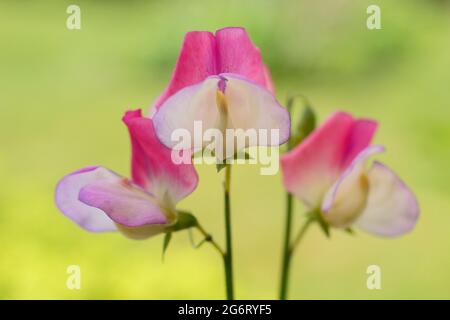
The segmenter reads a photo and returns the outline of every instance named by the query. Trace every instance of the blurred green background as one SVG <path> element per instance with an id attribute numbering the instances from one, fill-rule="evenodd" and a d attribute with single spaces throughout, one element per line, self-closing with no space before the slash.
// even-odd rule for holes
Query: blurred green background
<path id="1" fill-rule="evenodd" d="M 167 84 L 185 32 L 192 30 L 214 30 L 226 26 L 245 26 L 272 71 L 279 100 L 284 102 L 288 93 L 302 93 L 310 97 L 322 121 L 332 110 L 341 109 L 379 120 L 380 126 L 375 142 L 386 145 L 388 152 L 378 158 L 393 168 L 416 192 L 421 206 L 422 215 L 414 233 L 393 240 L 377 238 L 358 231 L 354 237 L 336 230 L 328 241 L 315 226 L 297 251 L 292 270 L 290 297 L 299 299 L 362 298 L 376 299 L 450 298 L 450 124 L 450 3 L 446 1 L 416 0 L 242 1 L 60 1 L 48 2 L 3 0 L 0 4 L 0 178 L 0 298 L 19 299 L 81 299 L 100 298 L 165 299 L 224 298 L 222 261 L 208 245 L 196 250 L 190 246 L 186 232 L 176 234 L 163 264 L 161 260 L 162 237 L 135 242 L 116 234 L 89 234 L 56 211 L 53 201 L 53 190 L 59 178 L 75 169 L 92 164 L 100 164 L 128 176 L 130 150 L 127 131 L 121 121 L 122 114 L 129 108 L 147 108 Z M 280 176 L 260 176 L 258 166 L 235 166 L 232 179 L 232 198 L 237 298 L 277 298 L 285 201 Z M 179 208 L 193 211 L 216 239 L 223 244 L 222 179 L 213 166 L 198 166 L 200 184 L 196 192 L 182 202 Z M 372 264 L 380 265 L 382 272 L 382 289 L 370 291 L 366 286 L 366 267 Z M 82 289 L 70 291 L 66 287 L 66 267 L 72 264 L 81 265 Z M 378 4 L 382 11 L 382 30 L 368 30 L 366 9 L 369 4 Z M 81 30 L 66 30 L 67 6 L 73 2 L 81 7 Z M 303 208 L 296 205 L 296 221 L 300 224 Z"/>

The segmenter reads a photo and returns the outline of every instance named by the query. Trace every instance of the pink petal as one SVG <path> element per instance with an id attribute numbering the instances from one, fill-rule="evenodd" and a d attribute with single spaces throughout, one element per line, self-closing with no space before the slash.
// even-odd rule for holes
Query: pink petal
<path id="1" fill-rule="evenodd" d="M 219 73 L 232 73 L 237 74 L 264 87 L 267 85 L 267 73 L 261 57 L 260 51 L 252 42 L 245 29 L 236 27 L 229 27 L 218 30 L 215 35 L 216 36 L 218 57 L 218 69 Z"/>
<path id="2" fill-rule="evenodd" d="M 152 119 L 142 117 L 140 110 L 126 112 L 123 120 L 129 130 L 132 147 L 132 177 L 134 182 L 143 188 L 149 191 L 157 197 L 160 201 L 168 199 L 174 204 L 194 191 L 198 182 L 198 176 L 192 164 L 176 164 L 172 161 L 171 150 L 162 144 L 157 137 L 154 128 Z"/>
<path id="3" fill-rule="evenodd" d="M 356 222 L 357 226 L 366 231 L 377 235 L 389 237 L 398 236 L 408 232 L 412 230 L 417 222 L 419 215 L 419 206 L 414 194 L 397 175 L 384 165 L 375 161 L 372 167 L 368 174 L 369 182 L 369 194 L 366 208 Z"/>
<path id="4" fill-rule="evenodd" d="M 325 194 L 343 171 L 349 165 L 356 155 L 368 145 L 376 129 L 376 122 L 369 120 L 356 120 L 349 114 L 342 112 L 337 112 L 332 115 L 303 142 L 291 151 L 282 156 L 281 163 L 283 174 L 283 180 L 285 188 L 296 196 L 301 199 L 310 207 L 315 208 L 319 207 Z"/>
<path id="5" fill-rule="evenodd" d="M 169 84 L 164 92 L 155 103 L 155 105 L 158 109 L 166 99 L 184 87 L 192 85 L 201 81 L 210 75 L 217 74 L 216 61 L 215 41 L 213 33 L 208 32 L 195 31 L 186 33 L 184 40 L 178 59 Z"/>
<path id="6" fill-rule="evenodd" d="M 151 224 L 156 224 L 160 225 L 168 223 L 166 216 L 161 210 L 156 198 L 139 187 L 130 183 L 127 179 L 118 176 L 113 179 L 94 181 L 81 188 L 79 195 L 79 200 L 87 205 L 100 209 L 104 212 L 116 223 L 129 227 L 136 227 Z"/>
<path id="7" fill-rule="evenodd" d="M 99 209 L 91 207 L 79 201 L 78 198 L 80 190 L 85 186 L 94 181 L 98 181 L 103 180 L 107 181 L 116 179 L 117 175 L 105 168 L 93 166 L 81 169 L 70 174 L 62 178 L 58 184 L 55 191 L 55 202 L 59 210 L 65 215 L 86 230 L 94 232 L 115 231 L 116 227 L 114 223 L 104 212 Z"/>
<path id="8" fill-rule="evenodd" d="M 372 120 L 364 119 L 355 120 L 350 134 L 347 140 L 347 147 L 344 153 L 343 157 L 341 161 L 341 166 L 343 169 L 347 168 L 350 164 L 360 152 L 366 148 L 371 142 L 376 130 L 377 126 L 377 122 Z"/>
<path id="9" fill-rule="evenodd" d="M 271 74 L 269 69 L 265 64 L 264 66 L 265 83 L 265 87 L 274 95 L 275 95 L 275 88 L 272 79 Z"/>
<path id="10" fill-rule="evenodd" d="M 327 193 L 322 204 L 321 210 L 324 214 L 324 218 L 333 226 L 338 227 L 349 227 L 358 217 L 366 205 L 370 187 L 366 173 L 365 165 L 368 159 L 373 155 L 384 151 L 384 147 L 375 145 L 366 148 L 356 157 Z"/>
<path id="11" fill-rule="evenodd" d="M 186 34 L 170 83 L 163 93 L 156 101 L 154 105 L 157 110 L 171 96 L 183 88 L 197 83 L 212 75 L 217 75 L 221 73 L 233 73 L 238 74 L 262 86 L 266 87 L 269 91 L 274 92 L 273 84 L 266 66 L 262 62 L 260 51 L 251 41 L 247 33 L 244 28 L 229 27 L 217 31 L 215 36 L 209 32 L 194 31 Z"/>

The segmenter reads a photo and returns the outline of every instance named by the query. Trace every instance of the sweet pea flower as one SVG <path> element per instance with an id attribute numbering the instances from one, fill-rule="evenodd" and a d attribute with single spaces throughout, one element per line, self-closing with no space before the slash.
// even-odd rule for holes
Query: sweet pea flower
<path id="1" fill-rule="evenodd" d="M 74 172 L 62 178 L 58 184 L 55 193 L 55 201 L 57 206 L 62 213 L 86 230 L 94 232 L 114 231 L 118 230 L 130 238 L 139 239 L 144 239 L 162 232 L 177 222 L 178 215 L 175 204 L 195 190 L 198 182 L 198 176 L 193 166 L 189 164 L 174 164 L 171 160 L 171 151 L 159 142 L 155 133 L 152 120 L 141 116 L 141 110 L 127 112 L 122 119 L 128 128 L 131 140 L 132 150 L 132 179 L 125 178 L 110 170 L 100 166 L 87 167 Z"/>
<path id="2" fill-rule="evenodd" d="M 374 121 L 365 119 L 355 119 L 349 114 L 341 112 L 336 112 L 300 144 L 282 157 L 281 164 L 283 175 L 283 182 L 286 189 L 305 204 L 312 212 L 318 212 L 330 226 L 340 228 L 358 227 L 368 232 L 381 236 L 392 237 L 401 235 L 412 230 L 415 225 L 419 215 L 419 207 L 414 194 L 394 172 L 382 163 L 376 161 L 367 169 L 366 164 L 371 156 L 384 151 L 384 147 L 370 144 L 378 124 Z"/>
<path id="3" fill-rule="evenodd" d="M 225 28 L 217 31 L 215 35 L 208 32 L 191 32 L 186 35 L 170 84 L 155 104 L 157 110 L 153 118 L 157 134 L 162 143 L 171 148 L 177 148 L 177 141 L 172 136 L 175 130 L 180 129 L 190 133 L 193 138 L 195 134 L 195 123 L 201 123 L 203 132 L 209 129 L 219 129 L 224 138 L 227 129 L 278 130 L 278 137 L 256 142 L 248 142 L 246 146 L 259 145 L 275 146 L 284 142 L 288 139 L 290 131 L 290 121 L 289 114 L 285 108 L 281 106 L 273 95 L 273 86 L 267 69 L 262 61 L 259 49 L 253 45 L 245 30 L 241 28 Z M 199 146 L 192 140 L 189 147 L 197 150 L 208 145 L 206 141 Z M 188 149 L 185 145 L 180 149 Z"/>

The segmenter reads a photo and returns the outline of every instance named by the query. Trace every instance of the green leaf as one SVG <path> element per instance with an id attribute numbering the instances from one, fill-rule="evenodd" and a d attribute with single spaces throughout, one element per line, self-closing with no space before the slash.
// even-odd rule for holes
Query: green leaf
<path id="1" fill-rule="evenodd" d="M 163 244 L 162 259 L 164 262 L 165 253 L 167 249 L 172 237 L 172 233 L 170 232 L 166 232 L 168 233 L 165 233 Z"/>
<path id="2" fill-rule="evenodd" d="M 198 225 L 198 222 L 195 216 L 188 212 L 184 211 L 178 211 L 178 218 L 176 223 L 166 228 L 167 233 L 168 232 L 174 232 L 183 230 L 194 227 Z"/>

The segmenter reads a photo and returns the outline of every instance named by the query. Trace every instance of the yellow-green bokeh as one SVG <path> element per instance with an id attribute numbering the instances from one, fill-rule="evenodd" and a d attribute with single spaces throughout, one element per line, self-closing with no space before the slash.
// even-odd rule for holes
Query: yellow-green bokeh
<path id="1" fill-rule="evenodd" d="M 343 109 L 360 116 L 375 118 L 381 123 L 375 141 L 387 146 L 387 152 L 378 158 L 396 170 L 418 195 L 422 213 L 415 232 L 398 239 L 380 239 L 358 231 L 354 237 L 337 230 L 329 241 L 314 227 L 298 250 L 292 269 L 291 298 L 319 298 L 450 298 L 450 124 L 450 37 L 450 7 L 448 1 L 402 0 L 266 1 L 262 0 L 200 1 L 9 1 L 0 3 L 0 236 L 0 298 L 19 299 L 101 298 L 165 299 L 224 298 L 222 262 L 213 249 L 205 246 L 197 250 L 190 247 L 187 232 L 176 234 L 165 260 L 161 262 L 162 236 L 146 241 L 131 241 L 118 234 L 93 234 L 85 232 L 57 211 L 53 202 L 53 190 L 59 178 L 70 171 L 90 164 L 100 164 L 128 176 L 130 151 L 127 132 L 121 121 L 122 112 L 130 108 L 147 108 L 163 89 L 170 77 L 184 33 L 191 30 L 213 30 L 226 26 L 245 26 L 272 71 L 279 100 L 284 102 L 288 92 L 300 92 L 310 97 L 322 121 L 332 110 Z M 256 165 L 234 167 L 232 182 L 233 231 L 235 250 L 236 290 L 238 298 L 275 298 L 278 287 L 281 248 L 284 199 L 280 176 L 261 176 Z M 180 204 L 180 208 L 193 211 L 219 242 L 223 239 L 221 179 L 213 166 L 198 166 L 200 184 L 195 193 Z M 382 272 L 382 290 L 369 291 L 366 287 L 366 267 L 372 264 L 380 265 Z M 366 29 L 366 7 L 374 2 L 382 9 L 382 30 Z M 72 264 L 81 265 L 82 289 L 71 291 L 66 288 L 66 267 Z M 77 3 L 81 9 L 82 30 L 66 30 L 67 5 Z M 296 221 L 300 222 L 303 208 L 296 205 Z"/>

